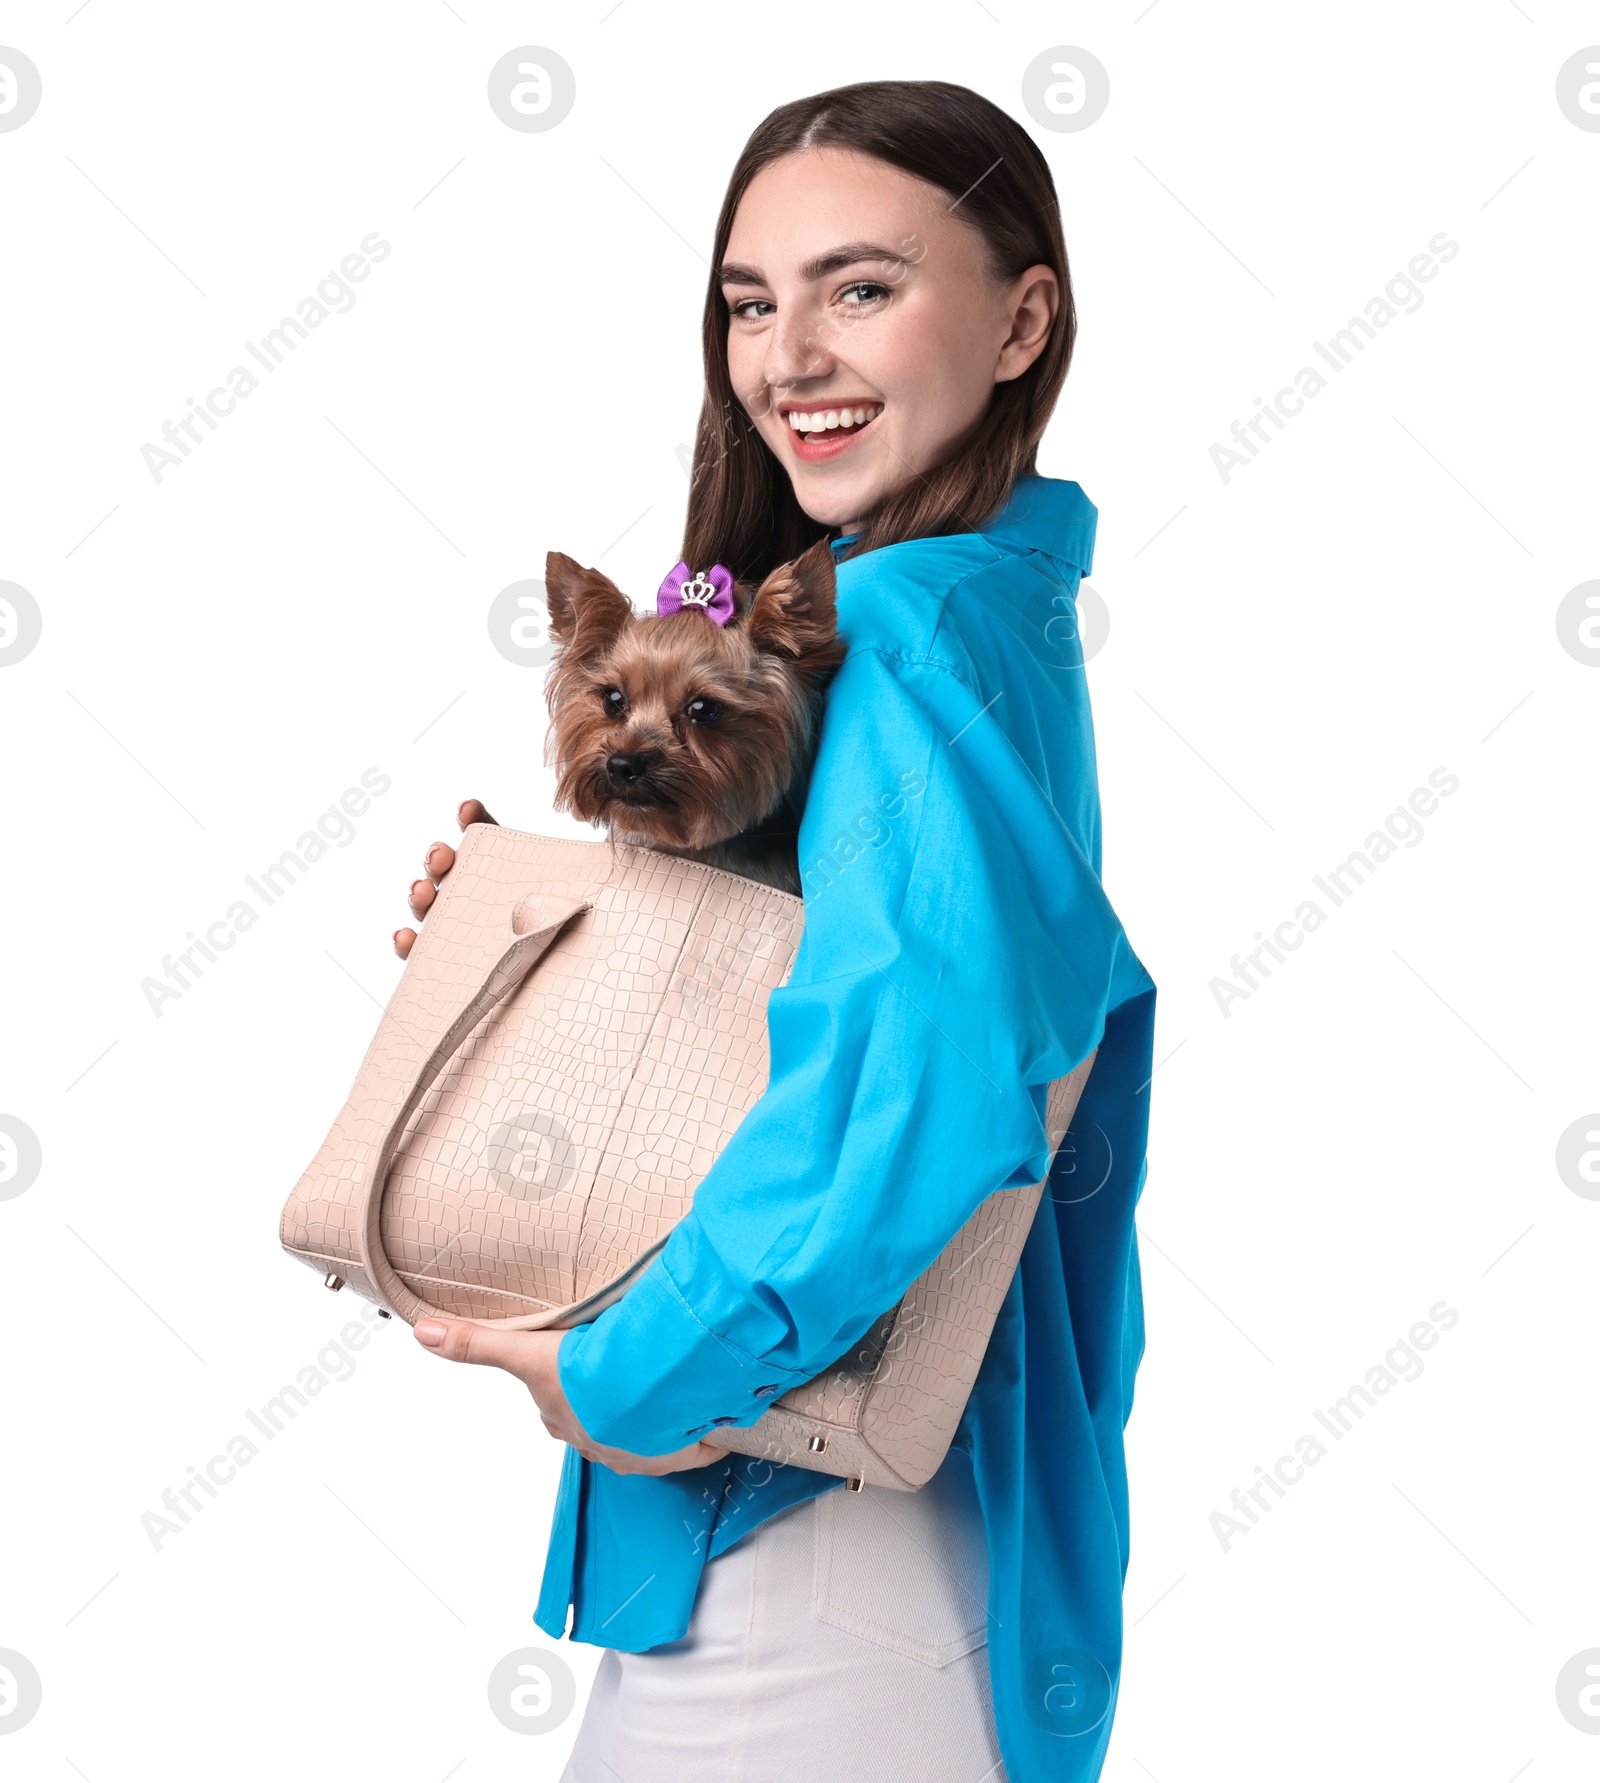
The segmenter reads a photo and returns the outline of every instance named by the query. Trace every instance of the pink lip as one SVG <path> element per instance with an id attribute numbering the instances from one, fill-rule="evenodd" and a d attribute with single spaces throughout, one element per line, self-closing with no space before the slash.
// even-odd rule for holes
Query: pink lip
<path id="1" fill-rule="evenodd" d="M 834 458 L 847 451 L 870 432 L 882 415 L 882 410 L 874 419 L 840 436 L 828 437 L 814 443 L 805 439 L 784 420 L 783 424 L 796 456 L 805 462 L 821 462 Z"/>

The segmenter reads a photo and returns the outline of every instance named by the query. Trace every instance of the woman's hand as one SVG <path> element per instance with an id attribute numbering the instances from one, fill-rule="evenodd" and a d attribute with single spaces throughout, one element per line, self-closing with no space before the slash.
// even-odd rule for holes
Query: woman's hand
<path id="1" fill-rule="evenodd" d="M 700 1467 L 727 1460 L 728 1451 L 703 1441 L 665 1455 L 646 1456 L 596 1443 L 585 1432 L 572 1411 L 560 1383 L 556 1355 L 564 1331 L 513 1331 L 489 1329 L 471 1322 L 428 1317 L 414 1327 L 415 1336 L 426 1347 L 449 1360 L 501 1367 L 524 1383 L 535 1400 L 547 1432 L 577 1450 L 586 1459 L 623 1474 L 663 1474 Z"/>
<path id="2" fill-rule="evenodd" d="M 436 898 L 438 885 L 455 864 L 456 854 L 447 844 L 436 842 L 426 852 L 424 864 L 428 877 L 414 881 L 409 889 L 408 900 L 410 909 L 419 922 L 423 920 Z M 459 806 L 457 816 L 458 824 L 463 831 L 472 823 L 496 824 L 495 820 L 477 799 L 468 799 Z M 393 941 L 395 952 L 403 959 L 407 957 L 417 938 L 417 931 L 406 926 L 394 932 Z"/>

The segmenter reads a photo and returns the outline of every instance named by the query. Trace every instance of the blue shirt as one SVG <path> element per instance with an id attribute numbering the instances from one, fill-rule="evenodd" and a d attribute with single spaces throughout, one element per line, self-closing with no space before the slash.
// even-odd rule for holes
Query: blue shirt
<path id="1" fill-rule="evenodd" d="M 1011 1783 L 1088 1783 L 1102 1766 L 1120 1669 L 1128 1512 L 1123 1440 L 1144 1333 L 1133 1211 L 1144 1181 L 1155 990 L 1101 888 L 1101 825 L 1090 709 L 1076 618 L 1078 581 L 1090 568 L 1097 511 L 1076 484 L 1026 474 L 984 531 L 904 542 L 837 562 L 838 617 L 849 652 L 830 687 L 799 835 L 806 922 L 791 977 L 769 997 L 770 1082 L 698 1188 L 692 1208 L 623 1300 L 562 1338 L 559 1375 L 577 1418 L 599 1443 L 664 1454 L 721 1425 L 751 1425 L 778 1394 L 812 1377 L 859 1340 L 993 1191 L 1051 1175 L 954 1442 L 970 1458 L 990 1551 L 989 1660 L 1001 1749 Z M 703 1564 L 780 1509 L 843 1484 L 836 1477 L 744 1457 L 665 1476 L 619 1475 L 566 1452 L 535 1623 L 549 1634 L 588 1642 L 637 1652 L 684 1636 Z M 1044 1123 L 1045 1087 L 1100 1048 L 1068 1141 L 1054 1154 Z"/>

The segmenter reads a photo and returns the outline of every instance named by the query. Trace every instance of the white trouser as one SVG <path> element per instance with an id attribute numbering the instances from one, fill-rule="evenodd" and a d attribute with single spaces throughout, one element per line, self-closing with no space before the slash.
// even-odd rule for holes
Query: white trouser
<path id="1" fill-rule="evenodd" d="M 639 1654 L 605 1651 L 563 1783 L 894 1783 L 1006 1783 L 993 1725 L 986 1632 L 988 1567 L 981 1516 L 966 1455 L 953 1451 L 935 1478 L 915 1494 L 865 1486 L 858 1494 L 839 1488 L 780 1512 L 705 1567 L 686 1637 Z"/>

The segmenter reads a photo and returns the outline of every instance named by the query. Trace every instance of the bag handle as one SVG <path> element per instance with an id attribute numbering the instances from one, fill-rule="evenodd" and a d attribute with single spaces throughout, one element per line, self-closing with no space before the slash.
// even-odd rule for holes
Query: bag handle
<path id="1" fill-rule="evenodd" d="M 382 1302 L 412 1325 L 425 1316 L 456 1317 L 428 1304 L 406 1286 L 390 1263 L 382 1241 L 381 1221 L 383 1196 L 399 1142 L 414 1112 L 470 1033 L 486 1015 L 523 983 L 562 931 L 575 917 L 592 908 L 592 902 L 537 896 L 522 900 L 513 913 L 513 926 L 523 928 L 495 960 L 478 987 L 400 1091 L 398 1105 L 365 1170 L 354 1203 L 358 1224 L 356 1235 L 359 1263 Z"/>

